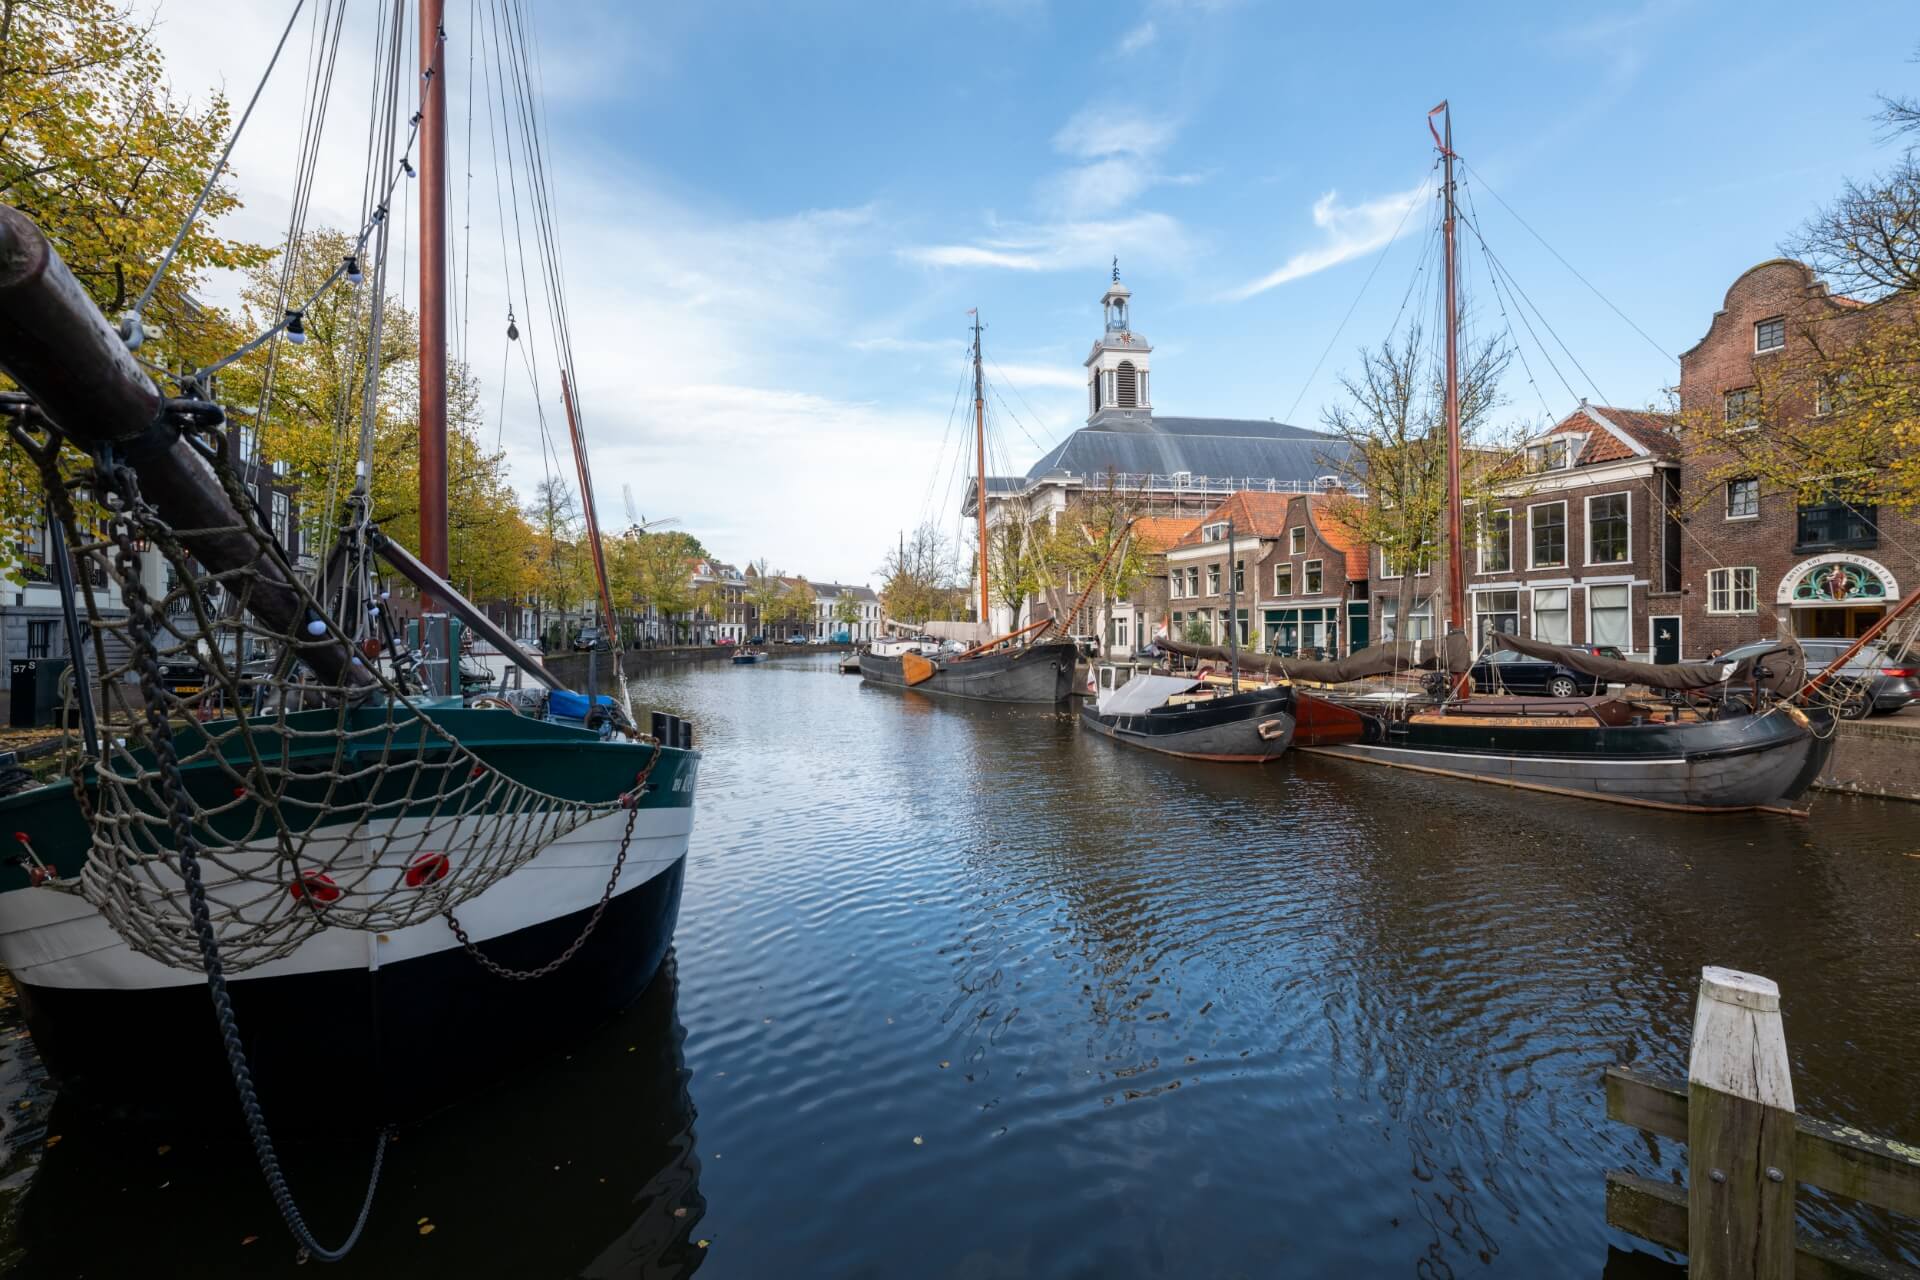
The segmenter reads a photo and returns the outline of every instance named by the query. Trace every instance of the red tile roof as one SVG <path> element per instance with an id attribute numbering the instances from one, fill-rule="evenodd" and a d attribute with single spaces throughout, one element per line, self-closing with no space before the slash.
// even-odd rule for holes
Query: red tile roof
<path id="1" fill-rule="evenodd" d="M 1621 460 L 1641 455 L 1642 450 L 1655 457 L 1669 457 L 1678 452 L 1678 443 L 1672 431 L 1678 421 L 1671 415 L 1603 406 L 1583 405 L 1558 424 L 1547 434 L 1583 433 L 1587 438 L 1578 463 L 1584 465 Z"/>
<path id="2" fill-rule="evenodd" d="M 1179 546 L 1197 545 L 1203 541 L 1201 530 L 1207 525 L 1227 520 L 1233 520 L 1237 535 L 1265 538 L 1282 537 L 1287 524 L 1287 514 L 1294 495 L 1262 492 L 1240 492 L 1232 495 L 1209 513 L 1174 545 Z"/>
<path id="3" fill-rule="evenodd" d="M 1328 494 L 1314 494 L 1307 497 L 1309 520 L 1323 541 L 1343 554 L 1349 581 L 1369 578 L 1370 551 L 1368 546 L 1338 518 L 1336 503 L 1359 500 Z"/>
<path id="4" fill-rule="evenodd" d="M 1200 521 L 1190 517 L 1156 516 L 1146 516 L 1138 519 L 1134 525 L 1134 537 L 1141 546 L 1150 553 L 1162 552 L 1177 544 L 1188 534 L 1197 530 Z"/>

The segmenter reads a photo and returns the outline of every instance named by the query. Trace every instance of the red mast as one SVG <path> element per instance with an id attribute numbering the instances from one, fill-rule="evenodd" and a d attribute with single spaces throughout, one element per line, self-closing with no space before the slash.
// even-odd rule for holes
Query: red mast
<path id="1" fill-rule="evenodd" d="M 1447 434 L 1447 519 L 1448 617 L 1440 638 L 1444 647 L 1446 631 L 1458 628 L 1464 632 L 1468 622 L 1464 567 L 1466 550 L 1464 531 L 1462 483 L 1462 449 L 1459 406 L 1457 264 L 1454 164 L 1449 103 L 1444 101 L 1429 113 L 1429 129 L 1433 132 L 1432 115 L 1442 114 L 1444 133 L 1433 133 L 1443 158 L 1444 219 L 1443 223 L 1446 317 L 1445 411 Z M 1457 679 L 1454 694 L 1464 697 L 1469 681 L 1464 674 Z"/>
<path id="2" fill-rule="evenodd" d="M 419 42 L 424 99 L 420 136 L 419 488 L 419 553 L 421 561 L 444 578 L 448 573 L 447 452 L 446 121 L 445 110 L 443 0 L 420 0 Z M 423 611 L 431 603 L 423 598 Z"/>
<path id="3" fill-rule="evenodd" d="M 989 626 L 988 544 L 983 382 L 981 360 L 981 327 L 976 308 L 974 315 L 973 374 L 975 395 L 977 478 L 976 501 L 976 520 L 978 536 L 979 580 L 980 585 L 979 622 L 983 630 Z"/>

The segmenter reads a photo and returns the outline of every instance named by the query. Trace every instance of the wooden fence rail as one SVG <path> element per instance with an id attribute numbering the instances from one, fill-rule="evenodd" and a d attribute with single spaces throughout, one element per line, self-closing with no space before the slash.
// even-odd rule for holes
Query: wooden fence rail
<path id="1" fill-rule="evenodd" d="M 1710 966 L 1703 973 L 1686 1082 L 1621 1067 L 1610 1068 L 1604 1077 L 1608 1118 L 1688 1144 L 1688 1185 L 1683 1187 L 1617 1170 L 1607 1173 L 1607 1222 L 1612 1225 L 1687 1255 L 1694 1280 L 1823 1280 L 1866 1276 L 1874 1280 L 1920 1280 L 1920 1271 L 1845 1248 L 1814 1242 L 1793 1232 L 1796 1186 L 1804 1184 L 1920 1219 L 1920 1147 L 1801 1117 L 1795 1114 L 1777 986 L 1765 978 Z"/>

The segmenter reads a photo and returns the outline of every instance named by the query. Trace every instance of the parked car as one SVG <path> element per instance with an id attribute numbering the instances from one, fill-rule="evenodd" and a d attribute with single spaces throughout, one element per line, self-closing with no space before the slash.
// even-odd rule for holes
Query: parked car
<path id="1" fill-rule="evenodd" d="M 596 626 L 584 626 L 575 635 L 572 642 L 572 648 L 576 651 L 606 651 L 610 646 L 603 628 Z"/>
<path id="2" fill-rule="evenodd" d="M 1920 658 L 1896 661 L 1876 646 L 1869 646 L 1852 657 L 1827 685 L 1842 682 L 1858 690 L 1841 704 L 1842 718 L 1859 719 L 1871 714 L 1892 714 L 1920 701 Z M 1804 639 L 1800 643 L 1806 655 L 1808 677 L 1821 673 L 1841 657 L 1853 643 L 1846 639 Z M 1724 652 L 1717 661 L 1730 662 L 1764 652 L 1775 646 L 1775 641 L 1756 641 Z"/>
<path id="3" fill-rule="evenodd" d="M 1508 693 L 1562 697 L 1586 696 L 1604 692 L 1605 685 L 1595 677 L 1575 671 L 1556 662 L 1534 658 L 1508 650 L 1496 650 L 1474 664 L 1471 674 L 1475 690 L 1484 693 Z"/>

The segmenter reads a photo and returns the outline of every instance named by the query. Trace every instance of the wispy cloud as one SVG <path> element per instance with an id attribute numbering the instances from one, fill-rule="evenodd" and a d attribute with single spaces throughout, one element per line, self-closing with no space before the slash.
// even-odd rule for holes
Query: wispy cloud
<path id="1" fill-rule="evenodd" d="M 1074 218 L 1102 215 L 1127 206 L 1159 180 L 1157 160 L 1178 134 L 1177 122 L 1121 107 L 1091 106 L 1074 115 L 1052 139 L 1055 150 L 1076 162 L 1041 181 L 1039 189 L 1041 204 L 1059 217 Z"/>
<path id="2" fill-rule="evenodd" d="M 1086 385 L 1087 376 L 1082 372 L 1056 366 L 1014 363 L 1002 365 L 996 363 L 995 369 L 1004 381 L 1025 388 L 1053 388 L 1069 390 L 1080 390 Z"/>
<path id="3" fill-rule="evenodd" d="M 877 336 L 850 340 L 849 344 L 853 349 L 864 352 L 905 352 L 928 353 L 961 350 L 963 345 L 959 339 L 944 340 L 911 339 L 889 336 Z"/>
<path id="4" fill-rule="evenodd" d="M 971 243 L 912 247 L 899 251 L 906 260 L 934 266 L 992 268 L 1034 272 L 1082 269 L 1103 266 L 1113 252 L 1157 264 L 1182 263 L 1191 253 L 1190 236 L 1176 219 L 1162 213 L 1142 212 L 1116 218 L 1072 220 L 1035 224 L 1006 224 L 996 227 L 995 234 Z"/>
<path id="5" fill-rule="evenodd" d="M 1314 224 L 1325 232 L 1324 244 L 1292 254 L 1279 268 L 1226 294 L 1229 299 L 1242 300 L 1370 253 L 1386 245 L 1429 189 L 1425 181 L 1410 190 L 1353 205 L 1340 204 L 1337 191 L 1328 191 L 1313 204 L 1312 215 Z"/>
<path id="6" fill-rule="evenodd" d="M 1116 53 L 1123 57 L 1130 56 L 1150 46 L 1158 39 L 1158 29 L 1156 23 L 1150 19 L 1140 23 L 1125 33 L 1116 47 Z"/>

